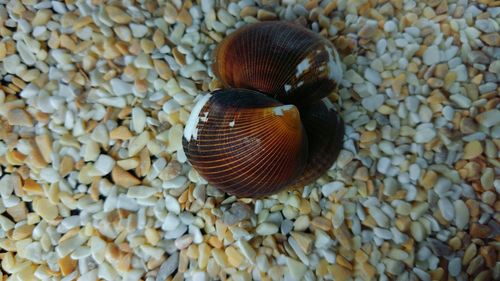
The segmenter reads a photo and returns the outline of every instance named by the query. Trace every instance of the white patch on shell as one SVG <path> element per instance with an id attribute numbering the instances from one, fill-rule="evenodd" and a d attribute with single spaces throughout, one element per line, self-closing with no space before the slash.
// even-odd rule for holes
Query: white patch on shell
<path id="1" fill-rule="evenodd" d="M 229 126 L 232 127 L 234 127 L 235 123 L 235 122 L 234 118 L 230 123 L 229 121 Z"/>
<path id="2" fill-rule="evenodd" d="M 304 81 L 299 81 L 297 85 L 297 87 L 299 87 L 303 85 L 304 83 Z"/>
<path id="3" fill-rule="evenodd" d="M 285 84 L 284 87 L 286 93 L 287 91 L 287 93 L 291 90 L 292 86 L 288 84 Z"/>
<path id="4" fill-rule="evenodd" d="M 307 70 L 308 70 L 310 66 L 311 66 L 308 58 L 307 57 L 303 60 L 297 65 L 296 70 L 297 70 L 296 77 L 301 77 L 299 76 Z"/>
<path id="5" fill-rule="evenodd" d="M 282 116 L 284 115 L 284 111 L 290 110 L 294 108 L 296 106 L 292 105 L 284 105 L 282 106 L 274 107 L 273 112 L 276 116 Z"/>
<path id="6" fill-rule="evenodd" d="M 206 103 L 208 102 L 212 95 L 211 94 L 208 94 L 201 96 L 193 108 L 189 117 L 186 123 L 186 125 L 184 131 L 184 137 L 188 142 L 192 139 L 197 139 L 198 128 L 198 124 L 201 118 L 203 118 L 203 117 L 199 117 L 201 111 Z M 206 120 L 203 122 L 207 122 L 206 121 L 208 116 L 208 112 L 204 112 L 207 114 L 204 117 Z"/>
<path id="7" fill-rule="evenodd" d="M 209 121 L 208 120 L 208 113 L 210 112 L 204 112 L 204 116 L 200 117 L 200 121 L 205 122 Z"/>
<path id="8" fill-rule="evenodd" d="M 325 48 L 328 54 L 329 59 L 327 64 L 328 68 L 328 75 L 329 79 L 333 79 L 339 84 L 340 84 L 343 76 L 340 58 L 336 50 L 330 47 L 326 46 L 325 47 Z"/>

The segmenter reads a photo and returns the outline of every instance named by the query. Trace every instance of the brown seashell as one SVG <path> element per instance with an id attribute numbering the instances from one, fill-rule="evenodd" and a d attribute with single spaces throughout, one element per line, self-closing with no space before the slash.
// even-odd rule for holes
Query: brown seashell
<path id="1" fill-rule="evenodd" d="M 275 193 L 286 187 L 293 181 L 300 176 L 307 162 L 307 138 L 301 122 L 298 109 L 292 105 L 285 105 L 259 92 L 243 89 L 217 90 L 202 97 L 196 104 L 186 125 L 183 140 L 184 151 L 189 161 L 199 174 L 211 184 L 230 194 L 246 197 L 257 197 Z"/>
<path id="2" fill-rule="evenodd" d="M 302 187 L 312 183 L 326 172 L 333 164 L 337 158 L 342 148 L 344 132 L 345 132 L 344 124 L 341 118 L 336 112 L 332 103 L 326 98 L 325 98 L 300 109 L 301 120 L 306 131 L 308 139 L 308 158 L 306 167 L 303 173 L 295 182 L 290 185 L 292 187 Z"/>
<path id="3" fill-rule="evenodd" d="M 293 23 L 273 21 L 268 21 L 244 26 L 234 32 L 221 42 L 215 51 L 213 69 L 214 73 L 223 83 L 226 87 L 252 89 L 262 92 L 286 104 L 292 103 L 298 107 L 311 103 L 329 95 L 336 87 L 342 77 L 342 70 L 338 55 L 332 44 L 325 38 L 307 29 Z"/>

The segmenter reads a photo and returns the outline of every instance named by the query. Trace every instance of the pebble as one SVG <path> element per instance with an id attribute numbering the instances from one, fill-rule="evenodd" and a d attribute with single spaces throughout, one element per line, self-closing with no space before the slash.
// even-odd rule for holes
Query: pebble
<path id="1" fill-rule="evenodd" d="M 435 129 L 431 128 L 427 128 L 425 127 L 423 128 L 417 128 L 417 130 L 415 133 L 414 139 L 416 143 L 425 143 L 429 142 L 436 137 L 436 133 Z"/>
<path id="2" fill-rule="evenodd" d="M 287 258 L 286 261 L 287 266 L 289 273 L 290 271 L 291 276 L 293 276 L 294 280 L 302 280 L 302 279 L 306 272 L 307 268 L 304 264 L 296 260 L 291 258 Z"/>
<path id="3" fill-rule="evenodd" d="M 376 95 L 367 97 L 362 99 L 362 106 L 367 110 L 370 112 L 373 112 L 380 108 L 380 106 L 382 106 L 385 100 L 385 96 L 380 94 L 378 94 Z"/>
<path id="4" fill-rule="evenodd" d="M 455 215 L 454 208 L 451 202 L 447 198 L 443 197 L 439 199 L 438 203 L 439 209 L 442 215 L 445 220 L 450 221 L 454 219 Z"/>
<path id="5" fill-rule="evenodd" d="M 427 48 L 423 55 L 423 60 L 426 65 L 432 65 L 436 64 L 440 62 L 440 51 L 438 47 L 439 46 L 433 45 Z"/>
<path id="6" fill-rule="evenodd" d="M 178 268 L 179 260 L 179 252 L 176 251 L 168 257 L 162 264 L 156 276 L 156 281 L 160 281 L 165 280 Z"/>
<path id="7" fill-rule="evenodd" d="M 483 126 L 488 128 L 499 124 L 500 122 L 500 110 L 496 109 L 491 109 L 493 110 L 486 111 L 476 116 L 476 121 Z"/>
<path id="8" fill-rule="evenodd" d="M 459 257 L 455 257 L 450 260 L 448 264 L 448 271 L 451 277 L 457 277 L 461 272 L 461 261 Z"/>
<path id="9" fill-rule="evenodd" d="M 111 79 L 110 83 L 114 94 L 120 96 L 124 95 L 131 94 L 133 89 L 133 85 L 122 80 L 115 78 L 113 79 Z"/>
<path id="10" fill-rule="evenodd" d="M 256 233 L 262 236 L 272 235 L 278 232 L 279 229 L 278 228 L 275 224 L 269 223 L 263 223 L 259 225 L 258 225 L 256 229 Z"/>
<path id="11" fill-rule="evenodd" d="M 97 159 L 93 167 L 97 170 L 96 171 L 95 175 L 98 175 L 103 176 L 109 174 L 115 164 L 115 160 L 109 156 L 107 155 L 101 154 Z"/>

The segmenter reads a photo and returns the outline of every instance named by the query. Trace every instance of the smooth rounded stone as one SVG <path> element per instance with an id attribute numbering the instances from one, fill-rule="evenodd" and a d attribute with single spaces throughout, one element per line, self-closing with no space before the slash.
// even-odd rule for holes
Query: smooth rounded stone
<path id="1" fill-rule="evenodd" d="M 262 236 L 272 235 L 278 232 L 279 229 L 278 228 L 275 224 L 265 222 L 257 226 L 256 231 L 256 233 Z"/>
<path id="2" fill-rule="evenodd" d="M 96 172 L 97 170 L 96 175 L 102 176 L 106 175 L 110 173 L 115 164 L 115 160 L 109 156 L 104 154 L 101 154 L 97 159 L 94 165 Z"/>
<path id="3" fill-rule="evenodd" d="M 455 111 L 451 106 L 445 106 L 442 112 L 445 119 L 449 121 L 453 120 Z"/>
<path id="4" fill-rule="evenodd" d="M 438 202 L 439 209 L 441 212 L 441 214 L 445 220 L 450 221 L 454 219 L 455 217 L 455 209 L 454 209 L 452 204 L 449 199 L 445 197 L 441 197 Z"/>
<path id="5" fill-rule="evenodd" d="M 163 221 L 162 229 L 166 231 L 171 231 L 177 228 L 180 223 L 181 223 L 179 218 L 174 214 L 169 212 Z"/>
<path id="6" fill-rule="evenodd" d="M 410 216 L 412 220 L 416 220 L 419 218 L 428 211 L 429 207 L 429 204 L 426 202 L 422 202 L 424 203 L 421 203 L 412 208 L 411 213 L 410 211 Z"/>
<path id="7" fill-rule="evenodd" d="M 111 79 L 110 83 L 114 94 L 120 96 L 130 94 L 133 92 L 133 85 L 122 80 L 120 79 L 115 78 Z"/>
<path id="8" fill-rule="evenodd" d="M 327 197 L 331 194 L 340 190 L 343 188 L 344 188 L 344 183 L 339 181 L 335 181 L 323 185 L 321 189 L 323 196 Z"/>
<path id="9" fill-rule="evenodd" d="M 168 195 L 164 195 L 165 201 L 165 205 L 167 210 L 176 214 L 179 214 L 181 209 L 180 205 L 176 198 L 175 198 L 172 196 Z"/>
<path id="10" fill-rule="evenodd" d="M 452 185 L 452 181 L 445 177 L 439 177 L 436 183 L 435 184 L 434 189 L 435 193 L 439 195 L 441 197 L 445 195 L 447 191 L 451 189 Z"/>
<path id="11" fill-rule="evenodd" d="M 433 128 L 424 128 L 417 129 L 416 133 L 415 131 L 414 139 L 416 143 L 425 143 L 429 142 L 436 137 L 436 130 Z"/>
<path id="12" fill-rule="evenodd" d="M 391 240 L 393 237 L 392 233 L 390 230 L 382 228 L 376 227 L 373 230 L 374 234 L 381 239 L 386 240 Z"/>
<path id="13" fill-rule="evenodd" d="M 459 199 L 454 201 L 453 204 L 455 212 L 455 218 L 454 222 L 458 229 L 464 229 L 467 224 L 468 224 L 470 215 L 469 210 L 467 206 L 463 201 Z"/>
<path id="14" fill-rule="evenodd" d="M 493 110 L 486 111 L 476 116 L 476 121 L 483 126 L 488 128 L 499 124 L 500 122 L 500 110 L 496 109 L 491 109 Z"/>
<path id="15" fill-rule="evenodd" d="M 495 178 L 495 173 L 493 169 L 494 168 L 485 168 L 483 174 L 480 179 L 481 183 L 482 186 L 484 190 L 489 190 L 493 188 L 493 186 Z"/>
<path id="16" fill-rule="evenodd" d="M 368 210 L 370 214 L 374 219 L 377 224 L 378 225 L 385 228 L 388 227 L 389 227 L 389 219 L 385 213 L 381 211 L 378 207 L 373 206 L 372 208 L 371 206 Z"/>
<path id="17" fill-rule="evenodd" d="M 385 100 L 385 96 L 380 94 L 378 94 L 376 95 L 363 98 L 362 103 L 362 105 L 367 111 L 372 112 L 376 111 L 376 110 L 382 106 Z"/>
<path id="18" fill-rule="evenodd" d="M 61 177 L 57 171 L 53 168 L 49 167 L 50 168 L 43 168 L 40 172 L 40 178 L 45 181 L 49 183 L 53 183 L 58 182 L 61 178 Z"/>
<path id="19" fill-rule="evenodd" d="M 388 171 L 391 165 L 391 161 L 389 158 L 385 157 L 381 157 L 377 163 L 377 171 L 382 174 L 386 174 Z"/>
<path id="20" fill-rule="evenodd" d="M 414 266 L 413 271 L 418 277 L 421 281 L 431 281 L 431 277 L 430 274 L 421 269 L 417 267 L 415 267 Z"/>
<path id="21" fill-rule="evenodd" d="M 423 62 L 427 65 L 432 65 L 436 64 L 440 62 L 440 51 L 438 47 L 439 46 L 433 45 L 427 48 L 423 55 Z"/>
<path id="22" fill-rule="evenodd" d="M 454 94 L 450 96 L 450 100 L 454 102 L 458 107 L 463 108 L 469 108 L 471 105 L 471 100 L 467 97 L 463 95 L 459 94 Z"/>
<path id="23" fill-rule="evenodd" d="M 294 222 L 288 219 L 284 219 L 286 220 L 283 220 L 280 226 L 280 230 L 282 234 L 286 235 L 286 234 L 290 233 L 294 226 Z"/>
<path id="24" fill-rule="evenodd" d="M 180 252 L 176 251 L 170 255 L 162 264 L 156 276 L 156 281 L 161 281 L 165 280 L 178 268 L 179 262 L 179 253 Z"/>
<path id="25" fill-rule="evenodd" d="M 228 210 L 224 212 L 222 219 L 223 220 L 225 224 L 230 225 L 236 224 L 236 223 L 249 218 L 251 216 L 252 212 L 251 208 L 247 205 L 240 202 L 235 202 Z"/>
<path id="26" fill-rule="evenodd" d="M 302 279 L 306 272 L 307 268 L 303 263 L 291 258 L 287 258 L 286 261 L 287 268 L 289 272 L 294 279 L 295 280 L 302 280 Z"/>
<path id="27" fill-rule="evenodd" d="M 461 272 L 461 260 L 459 257 L 455 257 L 450 260 L 448 264 L 448 271 L 451 277 L 457 277 Z"/>
<path id="28" fill-rule="evenodd" d="M 391 274 L 396 275 L 403 273 L 405 266 L 405 265 L 402 261 L 398 261 L 391 259 L 386 258 L 381 261 L 385 264 L 386 268 L 386 271 Z"/>
<path id="29" fill-rule="evenodd" d="M 380 85 L 382 83 L 382 79 L 379 72 L 376 71 L 370 68 L 366 68 L 364 72 L 364 75 L 365 79 L 372 83 L 376 85 Z"/>
<path id="30" fill-rule="evenodd" d="M 423 226 L 420 222 L 416 221 L 412 221 L 410 225 L 410 230 L 412 237 L 416 240 L 414 241 L 421 242 L 425 237 L 425 230 Z"/>

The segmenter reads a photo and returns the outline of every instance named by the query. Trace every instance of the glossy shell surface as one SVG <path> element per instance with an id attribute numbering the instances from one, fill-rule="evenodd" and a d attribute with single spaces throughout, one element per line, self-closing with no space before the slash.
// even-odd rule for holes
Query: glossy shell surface
<path id="1" fill-rule="evenodd" d="M 337 86 L 342 77 L 342 71 L 338 54 L 332 44 L 321 36 L 307 29 L 292 23 L 271 21 L 247 25 L 235 31 L 220 43 L 215 51 L 213 69 L 214 73 L 226 87 L 253 89 L 264 93 L 286 104 L 291 103 L 299 107 L 311 103 L 329 95 Z"/>
<path id="2" fill-rule="evenodd" d="M 295 182 L 291 184 L 291 187 L 302 187 L 311 183 L 321 176 L 330 169 L 338 156 L 342 147 L 345 129 L 342 120 L 335 110 L 333 105 L 329 99 L 325 98 L 300 109 L 301 120 L 306 131 L 308 140 L 308 157 L 307 164 L 301 176 Z"/>
<path id="3" fill-rule="evenodd" d="M 261 93 L 243 89 L 220 90 L 204 96 L 197 102 L 187 123 L 183 140 L 184 151 L 191 164 L 208 182 L 228 193 L 244 197 L 251 196 L 261 196 L 275 193 L 286 187 L 301 175 L 307 162 L 307 137 L 301 121 L 298 109 L 292 105 L 285 105 Z"/>

